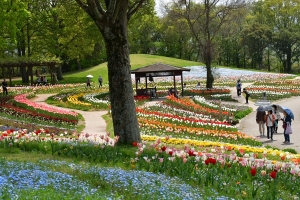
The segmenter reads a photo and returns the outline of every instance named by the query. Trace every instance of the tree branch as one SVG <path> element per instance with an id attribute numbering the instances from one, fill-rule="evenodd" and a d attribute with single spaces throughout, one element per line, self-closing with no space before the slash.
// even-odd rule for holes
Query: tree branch
<path id="1" fill-rule="evenodd" d="M 127 13 L 127 15 L 128 21 L 134 13 L 137 12 L 137 11 L 143 4 L 146 0 L 141 0 L 134 2 L 131 7 L 130 5 Z"/>
<path id="2" fill-rule="evenodd" d="M 85 2 L 84 4 L 82 0 L 75 0 L 80 7 L 86 12 L 89 13 L 89 9 L 87 4 Z"/>
<path id="3" fill-rule="evenodd" d="M 114 17 L 116 14 L 114 13 L 117 13 L 116 7 L 117 5 L 115 4 L 117 4 L 116 0 L 110 0 L 110 2 L 109 2 L 107 10 L 106 15 L 108 19 L 112 19 L 114 22 Z M 119 2 L 118 5 L 120 2 L 119 0 Z"/>
<path id="4" fill-rule="evenodd" d="M 98 0 L 87 0 L 88 8 L 89 12 L 87 13 L 94 19 L 100 20 L 103 19 L 103 14 L 104 16 L 105 12 L 102 8 L 101 5 L 100 5 Z"/>
<path id="5" fill-rule="evenodd" d="M 98 0 L 96 0 L 95 3 L 100 13 L 103 15 L 105 14 L 105 12 L 101 6 Z"/>

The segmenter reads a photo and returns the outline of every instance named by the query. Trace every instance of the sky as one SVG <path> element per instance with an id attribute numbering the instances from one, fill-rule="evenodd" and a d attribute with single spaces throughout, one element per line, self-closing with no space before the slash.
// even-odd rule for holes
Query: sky
<path id="1" fill-rule="evenodd" d="M 173 0 L 155 0 L 155 10 L 159 16 L 163 14 L 160 12 L 161 3 L 163 5 L 168 3 L 172 1 Z"/>

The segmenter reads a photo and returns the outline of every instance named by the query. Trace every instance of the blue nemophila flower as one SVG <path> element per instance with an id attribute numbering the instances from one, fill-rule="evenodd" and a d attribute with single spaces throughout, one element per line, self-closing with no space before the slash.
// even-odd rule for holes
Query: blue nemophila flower
<path id="1" fill-rule="evenodd" d="M 166 176 L 162 174 L 155 174 L 150 172 L 140 171 L 128 171 L 116 168 L 105 168 L 77 165 L 73 163 L 68 163 L 63 161 L 45 160 L 47 161 L 40 161 L 45 164 L 49 164 L 57 166 L 67 166 L 82 173 L 87 174 L 91 174 L 107 183 L 112 185 L 117 188 L 127 191 L 129 190 L 136 194 L 145 198 L 152 196 L 158 196 L 162 199 L 201 199 L 201 193 L 200 189 L 187 184 L 179 178 L 174 178 Z M 220 197 L 217 199 L 227 199 L 224 197 Z M 211 194 L 217 194 L 215 191 Z"/>
<path id="2" fill-rule="evenodd" d="M 9 161 L 3 161 L 3 159 L 0 163 L 0 196 L 3 195 L 3 191 L 5 191 L 13 197 L 17 195 L 18 191 L 23 190 L 33 189 L 34 190 L 43 189 L 47 187 L 55 188 L 58 192 L 63 193 L 68 193 L 72 192 L 76 196 L 85 196 L 92 195 L 98 190 L 92 187 L 87 183 L 78 180 L 71 175 L 64 173 L 58 172 L 54 172 L 50 170 L 46 167 L 42 167 L 31 163 L 25 163 Z"/>

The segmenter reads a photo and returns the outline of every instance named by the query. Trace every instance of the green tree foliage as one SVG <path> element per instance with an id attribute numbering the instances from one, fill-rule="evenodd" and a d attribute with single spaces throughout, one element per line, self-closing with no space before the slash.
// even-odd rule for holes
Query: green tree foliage
<path id="1" fill-rule="evenodd" d="M 257 62 L 258 64 L 258 69 L 262 69 L 263 67 L 263 54 L 265 49 L 269 46 L 271 38 L 272 33 L 269 27 L 263 24 L 255 23 L 254 23 L 245 27 L 242 32 L 242 44 L 248 47 L 248 50 L 252 58 L 253 63 Z"/>
<path id="2" fill-rule="evenodd" d="M 198 51 L 197 44 L 191 34 L 187 21 L 180 17 L 180 16 L 175 9 L 170 9 L 165 13 L 167 14 L 160 19 L 161 24 L 160 31 L 161 36 L 160 43 L 159 54 L 165 56 L 172 57 L 189 60 L 196 60 Z"/>
<path id="3" fill-rule="evenodd" d="M 17 35 L 21 32 L 20 31 L 19 27 L 23 26 L 30 15 L 30 12 L 28 12 L 26 5 L 27 4 L 20 0 L 10 1 L 6 0 L 2 0 L 0 3 L 0 28 L 1 26 L 0 33 L 0 57 L 11 55 L 16 48 L 17 39 Z"/>
<path id="4" fill-rule="evenodd" d="M 251 41 L 251 36 L 257 44 L 256 45 L 257 50 L 255 51 L 256 55 L 261 55 L 263 50 L 269 42 L 269 47 L 274 51 L 276 56 L 283 65 L 283 71 L 289 73 L 291 72 L 293 63 L 299 60 L 300 30 L 299 22 L 300 18 L 300 2 L 297 0 L 267 0 L 265 1 L 259 1 L 254 3 L 251 15 L 252 22 L 253 26 L 252 31 L 255 31 L 256 33 L 251 33 L 251 28 L 248 31 L 250 35 L 245 36 L 245 40 Z M 269 37 L 271 31 L 271 37 Z"/>
<path id="5" fill-rule="evenodd" d="M 220 65 L 231 66 L 235 66 L 239 68 L 246 68 L 246 49 L 244 45 L 243 46 L 240 39 L 242 30 L 248 10 L 247 6 L 240 8 L 234 12 L 230 13 L 230 23 L 225 23 L 223 27 L 220 30 L 220 34 L 219 32 L 217 42 L 218 48 L 216 49 L 217 57 L 217 64 Z"/>
<path id="6" fill-rule="evenodd" d="M 1 23 L 3 27 L 0 32 L 1 37 L 0 42 L 0 49 L 9 53 L 10 56 L 23 56 L 41 59 L 57 57 L 64 61 L 62 66 L 64 71 L 80 69 L 83 62 L 83 67 L 89 67 L 105 61 L 105 54 L 104 41 L 100 35 L 95 33 L 99 31 L 93 22 L 78 6 L 73 0 L 58 0 L 54 1 L 44 0 L 24 0 L 22 1 L 0 1 L 1 14 Z M 28 74 L 25 68 L 22 68 L 21 72 L 24 83 L 28 82 Z"/>
<path id="7" fill-rule="evenodd" d="M 268 18 L 273 20 L 272 27 L 274 27 L 273 31 L 272 40 L 272 46 L 277 56 L 283 65 L 284 69 L 284 72 L 290 73 L 292 68 L 292 64 L 296 62 L 299 58 L 300 38 L 300 27 L 299 23 L 300 19 L 300 2 L 297 0 L 269 0 L 265 2 L 265 10 Z"/>
<path id="8" fill-rule="evenodd" d="M 187 21 L 190 30 L 196 42 L 199 49 L 199 56 L 200 60 L 204 62 L 206 66 L 207 74 L 206 88 L 212 88 L 214 80 L 213 74 L 212 63 L 216 58 L 217 52 L 217 43 L 221 28 L 227 23 L 229 23 L 231 19 L 231 13 L 236 11 L 244 5 L 238 1 L 234 2 L 215 0 L 204 0 L 197 4 L 198 1 L 186 0 L 188 1 L 178 1 L 178 3 L 174 2 L 173 6 L 176 11 L 181 17 Z"/>
<path id="9" fill-rule="evenodd" d="M 155 43 L 157 42 L 159 38 L 159 34 L 158 30 L 160 25 L 159 24 L 158 18 L 154 10 L 154 0 L 149 0 L 147 4 L 145 4 L 145 6 L 141 8 L 139 12 L 132 16 L 132 18 L 129 22 L 128 30 L 128 34 L 130 46 L 130 52 L 132 53 L 151 54 L 155 54 L 156 52 L 156 47 Z"/>

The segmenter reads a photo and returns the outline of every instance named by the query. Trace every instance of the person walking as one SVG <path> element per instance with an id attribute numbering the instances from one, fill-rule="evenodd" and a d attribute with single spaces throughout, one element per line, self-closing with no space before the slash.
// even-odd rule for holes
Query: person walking
<path id="1" fill-rule="evenodd" d="M 244 92 L 246 96 L 245 99 L 246 97 L 246 103 L 244 104 L 248 104 L 248 100 L 250 95 L 246 88 L 244 88 L 243 90 L 243 94 Z"/>
<path id="2" fill-rule="evenodd" d="M 102 83 L 103 79 L 101 75 L 100 74 L 98 78 L 99 88 L 102 87 Z"/>
<path id="3" fill-rule="evenodd" d="M 272 105 L 274 112 L 275 118 L 273 130 L 274 130 L 274 133 L 277 133 L 278 129 L 278 123 L 280 119 L 281 121 L 281 116 L 277 109 L 277 105 Z"/>
<path id="4" fill-rule="evenodd" d="M 242 96 L 241 95 L 242 84 L 239 78 L 236 84 L 237 94 L 238 97 Z"/>
<path id="5" fill-rule="evenodd" d="M 283 112 L 284 118 L 281 120 L 283 120 L 284 136 L 285 141 L 282 143 L 289 144 L 290 144 L 290 135 L 288 134 L 286 134 L 286 127 L 288 122 L 291 127 L 291 122 L 292 120 L 290 116 L 288 115 L 286 111 Z"/>
<path id="6" fill-rule="evenodd" d="M 90 78 L 90 77 L 87 77 L 86 88 L 86 90 L 89 86 L 91 89 Z"/>
<path id="7" fill-rule="evenodd" d="M 3 96 L 4 94 L 8 95 L 8 93 L 7 86 L 8 86 L 6 81 L 7 80 L 3 79 L 2 86 L 3 92 Z"/>
<path id="8" fill-rule="evenodd" d="M 256 118 L 256 122 L 258 123 L 259 127 L 259 131 L 261 136 L 264 136 L 265 134 L 264 135 L 265 131 L 265 118 L 266 114 L 265 111 L 257 111 Z"/>
<path id="9" fill-rule="evenodd" d="M 267 116 L 266 114 L 265 118 L 267 129 L 267 137 L 269 141 L 270 139 L 273 140 L 273 135 L 274 129 L 273 131 L 273 126 L 275 119 L 275 115 L 274 115 L 272 110 L 269 110 Z"/>

